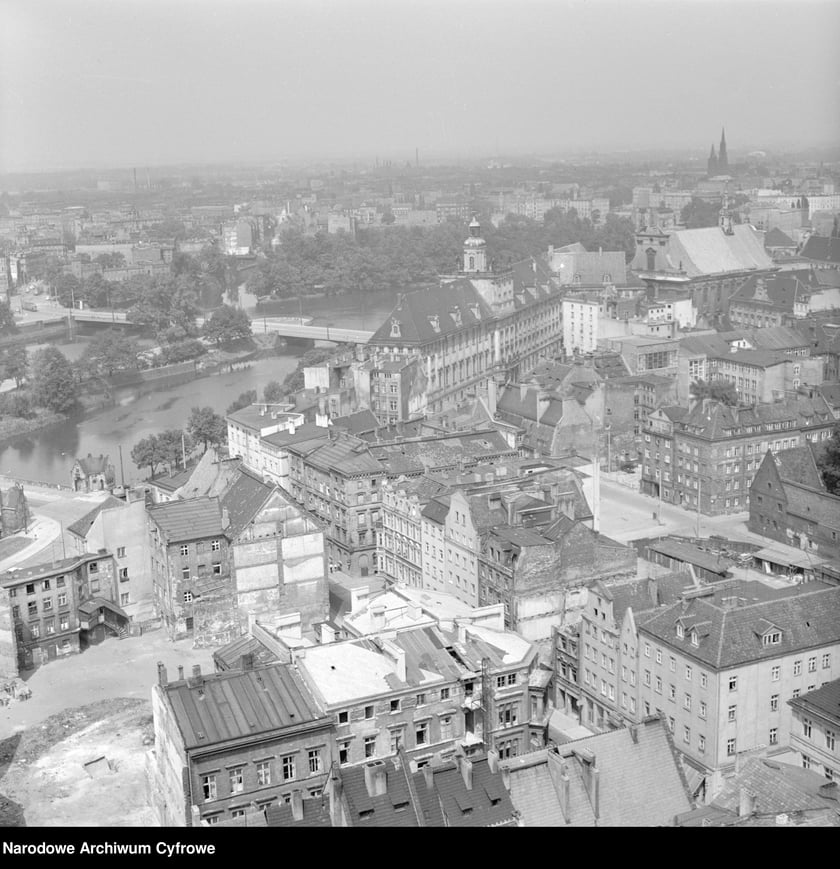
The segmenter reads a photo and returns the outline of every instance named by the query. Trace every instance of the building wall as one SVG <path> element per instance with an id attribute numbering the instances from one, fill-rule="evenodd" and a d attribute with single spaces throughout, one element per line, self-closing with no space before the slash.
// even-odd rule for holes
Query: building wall
<path id="1" fill-rule="evenodd" d="M 840 781 L 840 750 L 838 750 L 838 739 L 840 735 L 840 711 L 832 717 L 810 710 L 806 711 L 794 705 L 792 717 L 790 740 L 790 747 L 798 753 L 802 766 L 823 775 L 830 781 Z"/>
<path id="2" fill-rule="evenodd" d="M 8 590 L 0 586 L 0 682 L 11 679 L 17 676 L 19 671 L 16 638 Z"/>
<path id="3" fill-rule="evenodd" d="M 161 687 L 155 684 L 152 689 L 151 695 L 155 740 L 153 752 L 147 758 L 147 773 L 150 780 L 151 802 L 158 826 L 183 827 L 191 825 L 191 798 L 187 760 L 182 736 Z"/>

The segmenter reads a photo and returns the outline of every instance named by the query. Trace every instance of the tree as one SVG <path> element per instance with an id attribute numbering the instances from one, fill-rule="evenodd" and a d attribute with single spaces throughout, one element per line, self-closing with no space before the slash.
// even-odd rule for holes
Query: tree
<path id="1" fill-rule="evenodd" d="M 251 322 L 244 310 L 223 305 L 219 310 L 215 311 L 208 321 L 204 323 L 203 334 L 219 345 L 241 338 L 249 337 L 252 333 Z"/>
<path id="2" fill-rule="evenodd" d="M 258 395 L 256 390 L 250 390 L 243 393 L 226 409 L 226 414 L 229 415 L 241 409 L 243 409 L 257 402 Z"/>
<path id="3" fill-rule="evenodd" d="M 817 458 L 817 464 L 828 492 L 834 495 L 840 496 L 840 425 L 835 427 L 831 438 L 823 444 L 823 447 Z"/>
<path id="4" fill-rule="evenodd" d="M 142 439 L 132 447 L 130 455 L 132 460 L 137 467 L 149 467 L 149 476 L 154 476 L 157 466 L 161 463 L 162 459 L 161 451 L 158 437 L 155 435 L 151 435 Z"/>
<path id="5" fill-rule="evenodd" d="M 209 445 L 218 445 L 226 442 L 227 428 L 224 418 L 215 412 L 211 406 L 193 407 L 187 425 L 187 430 L 192 439 L 196 442 L 203 442 L 204 451 L 206 451 Z"/>
<path id="6" fill-rule="evenodd" d="M 96 256 L 93 261 L 106 269 L 115 268 L 120 268 L 125 267 L 126 263 L 125 256 L 120 252 L 114 252 L 112 253 L 103 253 Z"/>
<path id="7" fill-rule="evenodd" d="M 263 394 L 263 398 L 266 403 L 277 403 L 284 397 L 283 389 L 280 383 L 276 380 L 272 380 L 264 386 Z"/>
<path id="8" fill-rule="evenodd" d="M 14 379 L 17 387 L 19 389 L 26 376 L 27 364 L 27 352 L 24 346 L 9 348 L 0 355 L 0 379 Z"/>
<path id="9" fill-rule="evenodd" d="M 730 406 L 738 406 L 739 398 L 735 383 L 724 378 L 717 378 L 709 381 L 699 380 L 692 383 L 690 387 L 691 396 L 698 400 L 705 398 L 709 398 Z"/>
<path id="10" fill-rule="evenodd" d="M 57 413 L 65 413 L 75 406 L 78 398 L 76 381 L 71 364 L 63 354 L 55 347 L 47 347 L 36 352 L 33 357 L 31 382 L 33 399 L 36 404 Z"/>
<path id="11" fill-rule="evenodd" d="M 122 334 L 115 330 L 110 329 L 96 335 L 87 346 L 79 362 L 80 370 L 86 371 L 95 376 L 112 376 L 115 371 L 131 370 L 139 367 L 138 358 L 140 347 L 134 338 Z"/>
<path id="12" fill-rule="evenodd" d="M 72 307 L 75 300 L 82 298 L 81 288 L 81 284 L 74 274 L 66 272 L 58 276 L 53 283 L 53 290 L 60 303 L 65 307 Z"/>
<path id="13" fill-rule="evenodd" d="M 157 436 L 158 445 L 162 461 L 169 465 L 170 470 L 184 467 L 185 456 L 190 454 L 193 448 L 192 440 L 183 429 L 170 429 L 162 432 Z"/>
<path id="14" fill-rule="evenodd" d="M 17 333 L 18 329 L 10 305 L 6 302 L 0 302 L 0 335 Z"/>
<path id="15" fill-rule="evenodd" d="M 715 203 L 708 203 L 698 197 L 693 197 L 690 203 L 683 208 L 681 212 L 681 219 L 686 228 L 690 229 L 695 228 L 712 227 L 718 225 L 720 212 L 720 205 Z"/>

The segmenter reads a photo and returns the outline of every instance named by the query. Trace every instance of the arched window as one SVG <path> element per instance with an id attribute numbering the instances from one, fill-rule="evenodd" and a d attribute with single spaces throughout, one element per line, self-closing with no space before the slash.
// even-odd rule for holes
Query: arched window
<path id="1" fill-rule="evenodd" d="M 475 267 L 475 260 L 474 256 L 471 255 L 469 258 L 469 266 L 470 270 L 474 269 Z"/>

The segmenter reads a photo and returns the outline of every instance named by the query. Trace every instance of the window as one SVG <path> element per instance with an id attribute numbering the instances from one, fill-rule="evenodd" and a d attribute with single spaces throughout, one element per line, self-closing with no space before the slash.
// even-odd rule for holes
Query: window
<path id="1" fill-rule="evenodd" d="M 56 584 L 57 588 L 61 588 L 65 586 L 65 577 L 63 576 L 58 576 L 56 579 Z"/>
<path id="2" fill-rule="evenodd" d="M 120 605 L 123 606 L 130 604 L 130 594 L 126 592 L 120 594 Z"/>
<path id="3" fill-rule="evenodd" d="M 263 761 L 256 764 L 257 780 L 258 786 L 268 786 L 271 782 L 271 772 L 270 761 Z"/>
<path id="4" fill-rule="evenodd" d="M 340 765 L 346 765 L 349 761 L 349 752 L 350 742 L 348 741 L 338 742 L 339 761 Z"/>
<path id="5" fill-rule="evenodd" d="M 690 694 L 685 694 L 684 699 L 684 703 L 683 705 L 686 710 L 689 711 L 691 710 L 692 703 Z"/>
<path id="6" fill-rule="evenodd" d="M 193 599 L 193 595 L 191 591 L 186 591 L 184 592 L 183 593 L 183 599 L 184 603 L 188 603 L 192 602 Z"/>
<path id="7" fill-rule="evenodd" d="M 682 624 L 678 622 L 676 626 L 676 634 L 678 638 L 683 639 L 685 633 L 684 628 Z"/>
<path id="8" fill-rule="evenodd" d="M 440 697 L 441 701 L 450 699 L 450 688 L 442 688 L 440 692 Z"/>
<path id="9" fill-rule="evenodd" d="M 322 764 L 321 749 L 310 749 L 308 752 L 308 765 L 309 773 L 312 774 L 320 773 L 322 770 Z"/>
<path id="10" fill-rule="evenodd" d="M 293 781 L 296 777 L 296 759 L 294 755 L 290 755 L 282 757 L 282 772 L 284 781 Z"/>
<path id="11" fill-rule="evenodd" d="M 794 661 L 793 670 L 793 675 L 796 676 L 801 675 L 802 669 L 802 661 L 798 660 Z"/>
<path id="12" fill-rule="evenodd" d="M 728 721 L 732 722 L 736 720 L 736 714 L 737 708 L 734 704 L 728 707 Z"/>
<path id="13" fill-rule="evenodd" d="M 338 724 L 345 724 L 349 722 L 349 713 L 346 709 L 342 711 L 338 712 L 337 717 Z"/>
<path id="14" fill-rule="evenodd" d="M 416 705 L 419 706 L 425 705 L 426 701 L 426 695 L 423 693 L 416 695 Z"/>
<path id="15" fill-rule="evenodd" d="M 830 667 L 831 657 L 830 653 L 826 653 L 822 655 L 822 659 L 821 663 L 822 669 L 826 669 Z"/>
<path id="16" fill-rule="evenodd" d="M 733 756 L 736 752 L 736 739 L 732 738 L 727 740 L 726 746 L 726 750 L 727 756 Z"/>
<path id="17" fill-rule="evenodd" d="M 645 670 L 644 673 L 644 683 L 647 687 L 651 685 L 651 674 L 649 670 Z"/>
<path id="18" fill-rule="evenodd" d="M 692 678 L 692 668 L 690 665 L 686 665 L 685 670 L 685 679 L 690 681 Z"/>
<path id="19" fill-rule="evenodd" d="M 43 600 L 43 608 L 44 612 L 53 610 L 53 602 L 51 598 L 47 598 Z"/>
<path id="20" fill-rule="evenodd" d="M 690 744 L 691 738 L 691 734 L 689 726 L 684 726 L 683 740 L 686 744 Z"/>
<path id="21" fill-rule="evenodd" d="M 706 688 L 708 683 L 708 677 L 706 673 L 701 671 L 700 676 L 700 684 L 701 688 Z"/>
<path id="22" fill-rule="evenodd" d="M 795 688 L 792 693 L 792 697 L 795 698 L 799 697 L 801 693 L 801 689 L 797 688 Z"/>
<path id="23" fill-rule="evenodd" d="M 364 754 L 365 758 L 370 758 L 375 757 L 376 751 L 376 736 L 368 736 L 364 738 Z"/>
<path id="24" fill-rule="evenodd" d="M 91 562 L 88 567 L 88 571 L 90 574 L 97 573 L 98 573 L 98 562 Z"/>
<path id="25" fill-rule="evenodd" d="M 35 639 L 40 638 L 40 626 L 37 622 L 29 625 L 31 637 Z"/>
<path id="26" fill-rule="evenodd" d="M 669 663 L 671 673 L 676 671 L 676 661 L 674 657 L 670 657 L 670 661 Z"/>
<path id="27" fill-rule="evenodd" d="M 45 626 L 45 630 L 46 634 L 53 634 L 55 631 L 54 619 L 50 618 L 50 619 L 45 620 L 44 624 Z"/>
<path id="28" fill-rule="evenodd" d="M 774 727 L 769 729 L 769 744 L 774 745 L 778 744 L 778 728 Z"/>
<path id="29" fill-rule="evenodd" d="M 403 728 L 390 730 L 390 754 L 396 754 L 403 743 Z"/>
<path id="30" fill-rule="evenodd" d="M 417 746 L 428 744 L 428 738 L 429 726 L 428 722 L 422 722 L 415 725 L 415 742 Z"/>
<path id="31" fill-rule="evenodd" d="M 780 666 L 776 665 L 771 668 L 771 681 L 779 681 L 780 677 Z"/>
<path id="32" fill-rule="evenodd" d="M 220 550 L 220 541 L 221 540 L 215 539 L 211 541 L 211 551 L 215 552 Z M 187 553 L 183 553 L 181 554 L 185 554 Z"/>
<path id="33" fill-rule="evenodd" d="M 728 680 L 728 687 L 729 691 L 737 691 L 737 676 L 730 676 Z"/>
<path id="34" fill-rule="evenodd" d="M 390 712 L 392 713 L 400 711 L 400 707 L 401 703 L 400 699 L 392 699 L 390 702 Z"/>
<path id="35" fill-rule="evenodd" d="M 803 736 L 810 739 L 812 734 L 812 722 L 808 719 L 803 719 Z"/>
<path id="36" fill-rule="evenodd" d="M 190 576 L 190 571 L 189 567 L 183 567 L 181 573 L 182 571 L 182 579 L 185 580 L 189 580 Z"/>
<path id="37" fill-rule="evenodd" d="M 129 578 L 129 572 L 128 568 L 121 568 L 119 571 L 119 578 L 121 582 L 127 581 Z"/>
<path id="38" fill-rule="evenodd" d="M 244 790 L 244 767 L 238 767 L 229 771 L 230 792 L 233 794 L 239 793 Z"/>
<path id="39" fill-rule="evenodd" d="M 808 659 L 808 673 L 817 671 L 817 660 L 815 656 Z"/>
<path id="40" fill-rule="evenodd" d="M 836 736 L 835 732 L 826 729 L 825 736 L 826 748 L 830 751 L 835 751 L 836 741 Z"/>
<path id="41" fill-rule="evenodd" d="M 770 712 L 777 712 L 779 707 L 779 694 L 775 694 L 770 696 Z"/>
<path id="42" fill-rule="evenodd" d="M 498 723 L 500 727 L 508 727 L 518 725 L 518 703 L 501 704 L 498 708 Z"/>
<path id="43" fill-rule="evenodd" d="M 221 575 L 222 569 L 222 567 L 220 563 L 215 563 L 212 565 L 212 569 L 213 575 Z"/>
<path id="44" fill-rule="evenodd" d="M 662 681 L 661 677 L 657 676 L 656 679 L 655 690 L 656 692 L 661 694 L 662 692 Z"/>
<path id="45" fill-rule="evenodd" d="M 779 644 L 781 640 L 781 633 L 777 631 L 773 631 L 775 632 L 770 632 L 764 635 L 762 639 L 763 641 L 763 645 L 772 645 Z"/>
<path id="46" fill-rule="evenodd" d="M 364 707 L 364 719 L 369 720 L 374 718 L 374 705 L 369 705 Z"/>
<path id="47" fill-rule="evenodd" d="M 707 715 L 707 703 L 704 701 L 700 701 L 699 706 L 699 717 L 705 719 Z"/>
<path id="48" fill-rule="evenodd" d="M 42 591 L 49 591 L 51 588 L 50 580 L 48 579 L 44 579 L 42 585 Z"/>
<path id="49" fill-rule="evenodd" d="M 203 796 L 205 801 L 217 799 L 217 783 L 215 774 L 209 774 L 202 776 L 202 788 Z"/>
<path id="50" fill-rule="evenodd" d="M 183 556 L 188 556 L 189 554 L 189 545 L 187 544 L 182 544 L 180 547 L 180 555 Z"/>
<path id="51" fill-rule="evenodd" d="M 657 649 L 656 652 L 655 659 L 656 657 L 656 662 L 657 664 L 661 664 L 662 660 L 662 653 L 660 649 Z"/>
<path id="52" fill-rule="evenodd" d="M 644 645 L 644 656 L 649 658 L 650 656 L 650 647 L 649 643 L 646 642 Z"/>
<path id="53" fill-rule="evenodd" d="M 237 818 L 245 816 L 245 809 L 231 809 L 231 818 Z"/>
<path id="54" fill-rule="evenodd" d="M 26 591 L 27 595 L 31 595 L 35 594 L 35 585 L 33 584 L 27 584 L 26 587 Z"/>
<path id="55" fill-rule="evenodd" d="M 811 765 L 811 760 L 809 756 L 802 754 L 802 767 L 805 769 L 810 769 Z"/>
<path id="56" fill-rule="evenodd" d="M 38 612 L 37 602 L 33 601 L 28 603 L 28 612 L 29 616 L 37 616 Z"/>
<path id="57" fill-rule="evenodd" d="M 698 751 L 703 754 L 705 751 L 706 740 L 704 735 L 698 735 Z"/>
<path id="58" fill-rule="evenodd" d="M 124 547 L 118 547 L 117 550 L 117 558 L 121 558 L 125 557 L 126 552 L 126 548 Z"/>
<path id="59" fill-rule="evenodd" d="M 675 701 L 676 695 L 676 688 L 673 684 L 669 684 L 669 700 L 674 701 Z"/>
<path id="60" fill-rule="evenodd" d="M 59 627 L 60 630 L 69 630 L 69 616 L 65 614 L 65 615 L 60 616 Z"/>

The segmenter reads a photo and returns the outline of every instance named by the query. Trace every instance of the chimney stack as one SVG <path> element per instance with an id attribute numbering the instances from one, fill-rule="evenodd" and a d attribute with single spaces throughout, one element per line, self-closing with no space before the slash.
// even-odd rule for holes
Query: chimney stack
<path id="1" fill-rule="evenodd" d="M 165 687 L 168 683 L 167 672 L 165 666 L 162 662 L 158 662 L 157 666 L 158 678 L 158 683 L 161 687 Z"/>
<path id="2" fill-rule="evenodd" d="M 293 817 L 295 821 L 303 821 L 304 817 L 304 812 L 302 792 L 300 789 L 295 789 L 291 794 L 291 808 Z"/>
<path id="3" fill-rule="evenodd" d="M 254 653 L 246 653 L 241 656 L 240 661 L 240 669 L 244 671 L 254 670 Z"/>
<path id="4" fill-rule="evenodd" d="M 423 774 L 426 788 L 428 790 L 432 790 L 434 785 L 434 771 L 431 764 L 426 764 L 422 769 Z"/>
<path id="5" fill-rule="evenodd" d="M 331 826 L 336 827 L 343 826 L 342 822 L 344 819 L 342 807 L 342 782 L 338 775 L 334 772 L 329 780 L 325 789 L 328 793 L 329 797 L 329 803 Z"/>
<path id="6" fill-rule="evenodd" d="M 364 771 L 365 779 L 365 786 L 370 797 L 381 796 L 387 794 L 387 773 L 384 761 L 376 761 L 365 765 Z"/>
<path id="7" fill-rule="evenodd" d="M 756 799 L 755 795 L 750 793 L 744 786 L 739 789 L 739 797 L 738 818 L 745 818 L 751 816 L 755 811 Z"/>
<path id="8" fill-rule="evenodd" d="M 183 665 L 179 665 L 177 668 L 178 676 L 178 681 L 183 681 L 184 679 L 184 669 Z"/>
<path id="9" fill-rule="evenodd" d="M 190 687 L 200 687 L 203 683 L 203 678 L 201 674 L 201 666 L 197 664 L 192 667 L 192 676 L 189 680 Z"/>
<path id="10" fill-rule="evenodd" d="M 491 773 L 495 774 L 499 772 L 499 753 L 494 749 L 487 750 L 487 761 L 488 767 Z"/>
<path id="11" fill-rule="evenodd" d="M 459 756 L 457 759 L 458 766 L 465 786 L 468 790 L 472 790 L 473 786 L 473 765 L 471 761 L 464 756 Z"/>
<path id="12" fill-rule="evenodd" d="M 379 604 L 372 607 L 370 611 L 371 615 L 371 624 L 373 632 L 381 632 L 385 627 L 385 620 L 386 606 Z"/>

